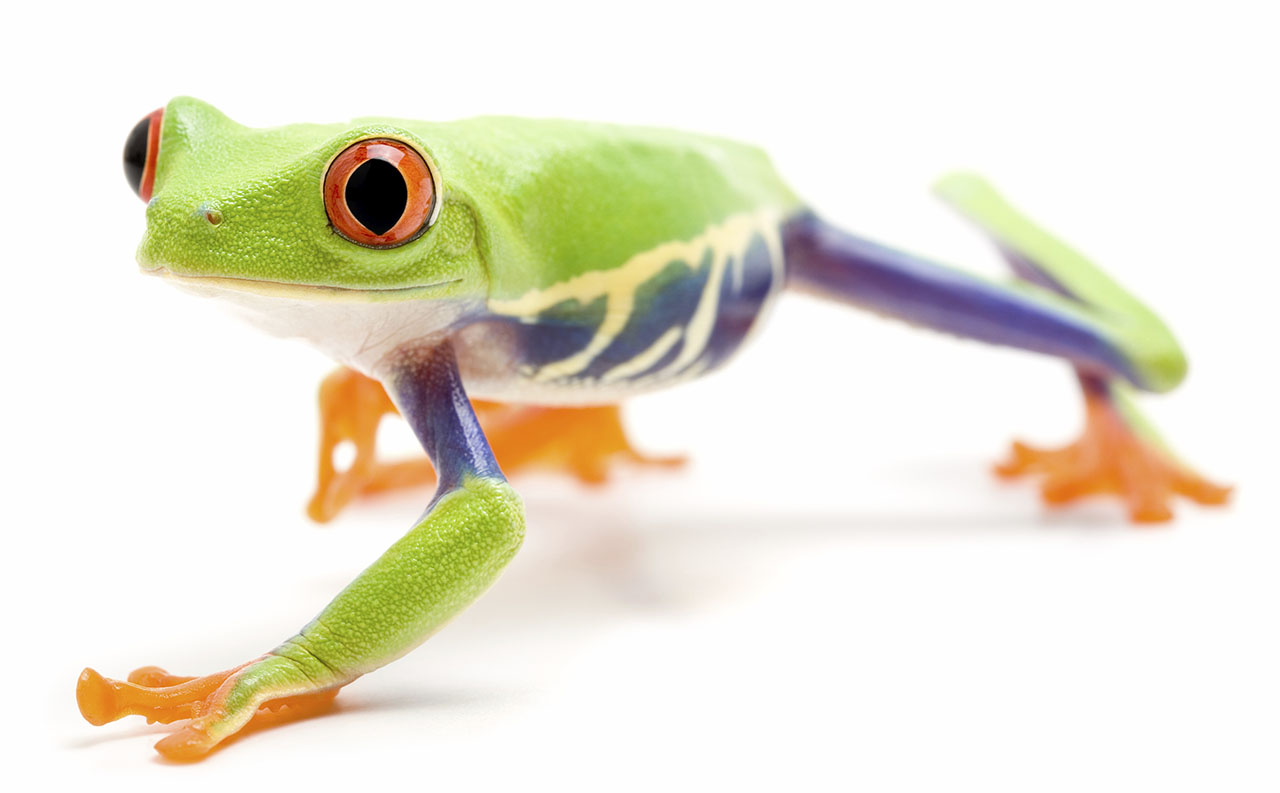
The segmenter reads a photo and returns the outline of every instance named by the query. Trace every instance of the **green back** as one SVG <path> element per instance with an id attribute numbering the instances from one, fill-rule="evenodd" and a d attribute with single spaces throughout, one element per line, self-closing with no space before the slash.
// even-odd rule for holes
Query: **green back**
<path id="1" fill-rule="evenodd" d="M 443 124 L 405 124 L 428 143 L 439 162 L 451 198 L 469 201 L 482 220 L 485 259 L 491 262 L 492 297 L 509 298 L 588 272 L 618 268 L 632 256 L 671 241 L 690 240 L 731 215 L 770 207 L 786 213 L 798 204 L 761 150 L 733 142 L 665 130 L 569 122 L 490 117 Z"/>

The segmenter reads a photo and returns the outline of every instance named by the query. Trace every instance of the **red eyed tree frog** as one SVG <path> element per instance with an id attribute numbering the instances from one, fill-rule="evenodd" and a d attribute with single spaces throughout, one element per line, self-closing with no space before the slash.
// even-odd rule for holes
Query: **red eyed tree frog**
<path id="1" fill-rule="evenodd" d="M 1083 438 L 1063 450 L 1017 446 L 1000 470 L 1006 475 L 1041 474 L 1045 500 L 1058 503 L 1105 491 L 1123 497 L 1135 521 L 1164 521 L 1172 493 L 1210 504 L 1223 503 L 1229 491 L 1206 481 L 1172 455 L 1134 407 L 1131 390 L 1167 391 L 1182 381 L 1187 363 L 1162 320 L 1087 260 L 1021 215 L 979 177 L 957 173 L 939 181 L 936 192 L 989 236 L 1016 276 L 1010 284 L 994 283 L 851 235 L 815 215 L 781 180 L 762 151 L 735 142 L 657 129 L 492 117 L 441 124 L 370 118 L 347 124 L 248 129 L 194 98 L 179 98 L 143 119 L 126 139 L 126 177 L 146 204 L 147 227 L 137 256 L 144 272 L 232 303 L 273 334 L 305 337 L 343 365 L 321 388 L 322 433 L 319 486 L 308 511 L 326 521 L 358 494 L 437 479 L 436 494 L 412 528 L 298 632 L 258 658 L 221 673 L 189 679 L 146 666 L 119 682 L 85 669 L 76 688 L 80 710 L 95 725 L 135 713 L 163 723 L 190 719 L 155 747 L 172 760 L 197 760 L 254 719 L 311 712 L 328 705 L 341 687 L 412 650 L 489 587 L 522 544 L 523 507 L 502 473 L 533 463 L 560 465 L 586 481 L 600 480 L 617 458 L 669 465 L 639 456 L 626 442 L 615 405 L 626 397 L 689 380 L 723 365 L 754 330 L 771 303 L 786 289 L 818 295 L 938 331 L 1061 357 L 1076 369 L 1088 411 Z M 395 410 L 405 417 L 430 459 L 394 465 L 377 461 L 373 438 L 382 416 Z M 355 462 L 339 473 L 333 464 L 333 448 L 346 440 L 356 445 Z"/>

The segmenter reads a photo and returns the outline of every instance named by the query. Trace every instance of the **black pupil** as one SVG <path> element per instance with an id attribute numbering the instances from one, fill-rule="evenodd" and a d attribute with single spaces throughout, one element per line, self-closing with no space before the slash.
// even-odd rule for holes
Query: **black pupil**
<path id="1" fill-rule="evenodd" d="M 137 123 L 128 136 L 123 153 L 124 170 L 127 179 L 131 187 L 136 194 L 141 194 L 141 183 L 147 160 L 150 117 L 148 116 Z"/>
<path id="2" fill-rule="evenodd" d="M 407 205 L 408 193 L 406 183 L 398 168 L 382 159 L 369 159 L 351 173 L 345 188 L 345 200 L 352 215 L 371 232 L 381 235 L 393 228 L 403 215 Z"/>

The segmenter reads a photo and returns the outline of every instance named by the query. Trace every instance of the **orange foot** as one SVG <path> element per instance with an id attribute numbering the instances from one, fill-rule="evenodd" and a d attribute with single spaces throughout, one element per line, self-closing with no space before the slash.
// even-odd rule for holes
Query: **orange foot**
<path id="1" fill-rule="evenodd" d="M 150 666 L 134 670 L 125 681 L 107 679 L 92 669 L 84 669 L 77 683 L 76 696 L 81 715 L 91 724 L 99 726 L 129 715 L 142 715 L 151 723 L 170 723 L 184 719 L 193 719 L 191 723 L 159 741 L 154 748 L 168 759 L 185 762 L 202 759 L 212 746 L 200 722 L 222 717 L 228 680 L 254 662 L 236 668 L 202 677 L 173 676 L 158 667 Z M 339 689 L 333 689 L 273 699 L 256 708 L 248 727 L 239 730 L 238 736 L 272 725 L 314 716 L 330 708 Z"/>
<path id="2" fill-rule="evenodd" d="M 507 475 L 538 467 L 564 470 L 588 485 L 606 482 L 613 464 L 622 461 L 648 466 L 674 467 L 684 463 L 684 457 L 649 457 L 633 449 L 625 434 L 617 405 L 576 408 L 554 408 L 476 401 L 472 403 L 500 466 Z M 320 400 L 322 426 L 317 487 L 308 507 L 308 515 L 318 522 L 328 522 L 357 496 L 434 483 L 435 471 L 426 458 L 386 464 L 376 459 L 376 432 L 383 417 L 397 411 L 380 383 L 346 367 L 329 375 L 321 385 Z M 335 449 L 346 441 L 355 449 L 354 461 L 344 470 L 338 471 L 333 459 Z"/>
<path id="3" fill-rule="evenodd" d="M 1014 441 L 1011 458 L 995 467 L 998 475 L 1009 478 L 1030 474 L 1042 475 L 1041 496 L 1048 505 L 1059 506 L 1094 494 L 1116 494 L 1126 501 L 1131 519 L 1136 523 L 1154 523 L 1168 521 L 1173 515 L 1169 504 L 1176 493 L 1202 504 L 1219 506 L 1228 500 L 1232 488 L 1213 484 L 1177 460 L 1146 427 L 1130 406 L 1123 412 L 1106 389 L 1086 386 L 1086 425 L 1082 438 L 1062 449 L 1039 449 Z"/>

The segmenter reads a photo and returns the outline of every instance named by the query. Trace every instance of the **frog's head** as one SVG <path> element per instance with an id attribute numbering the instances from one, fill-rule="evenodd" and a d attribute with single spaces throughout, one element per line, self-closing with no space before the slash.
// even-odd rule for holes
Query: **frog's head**
<path id="1" fill-rule="evenodd" d="M 430 152 L 430 144 L 395 122 L 369 119 L 350 125 L 300 125 L 258 130 L 239 125 L 212 107 L 195 99 L 179 98 L 140 121 L 129 136 L 124 153 L 126 177 L 147 204 L 147 229 L 137 255 L 143 269 L 208 293 L 230 295 L 260 311 L 280 313 L 284 300 L 294 315 L 299 304 L 467 303 L 479 300 L 486 290 L 486 277 L 476 247 L 476 223 L 466 200 L 454 200 Z M 312 335 L 292 328 L 274 328 L 281 332 Z"/>

